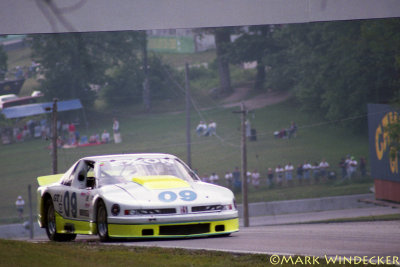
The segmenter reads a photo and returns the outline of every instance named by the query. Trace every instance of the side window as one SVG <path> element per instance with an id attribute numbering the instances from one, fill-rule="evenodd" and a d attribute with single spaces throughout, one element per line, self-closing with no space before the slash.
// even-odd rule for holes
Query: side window
<path id="1" fill-rule="evenodd" d="M 75 171 L 77 168 L 79 164 L 80 163 L 77 163 L 69 169 L 65 174 L 63 180 L 62 179 L 61 184 L 68 186 L 71 186 L 74 176 Z"/>

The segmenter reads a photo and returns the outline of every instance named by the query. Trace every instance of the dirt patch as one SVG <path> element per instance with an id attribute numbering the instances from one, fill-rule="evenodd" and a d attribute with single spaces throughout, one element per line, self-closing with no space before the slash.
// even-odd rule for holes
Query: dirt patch
<path id="1" fill-rule="evenodd" d="M 229 108 L 232 107 L 240 106 L 242 102 L 243 102 L 248 109 L 257 109 L 262 108 L 266 106 L 282 102 L 286 100 L 290 97 L 290 92 L 275 92 L 269 91 L 265 93 L 258 95 L 244 101 L 239 101 L 245 98 L 251 88 L 237 88 L 233 94 L 223 100 L 223 107 Z"/>

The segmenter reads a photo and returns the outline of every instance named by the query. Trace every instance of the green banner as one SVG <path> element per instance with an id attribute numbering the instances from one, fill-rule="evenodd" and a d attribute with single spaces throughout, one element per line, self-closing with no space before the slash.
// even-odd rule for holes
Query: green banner
<path id="1" fill-rule="evenodd" d="M 164 37 L 148 37 L 148 50 L 151 51 L 159 52 L 174 53 L 193 53 L 195 52 L 195 48 L 194 41 L 192 37 L 183 37 L 168 36 Z"/>

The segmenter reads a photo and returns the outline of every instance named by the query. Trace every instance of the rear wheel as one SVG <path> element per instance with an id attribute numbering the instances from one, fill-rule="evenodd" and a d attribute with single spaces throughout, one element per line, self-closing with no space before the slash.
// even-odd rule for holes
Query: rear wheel
<path id="1" fill-rule="evenodd" d="M 51 198 L 47 198 L 45 202 L 45 211 L 46 211 L 45 215 L 46 223 L 45 221 L 46 229 L 46 233 L 49 239 L 53 241 L 71 241 L 75 239 L 76 238 L 76 234 L 61 234 L 57 233 L 56 228 L 56 220 L 54 207 L 53 202 Z"/>
<path id="2" fill-rule="evenodd" d="M 102 242 L 107 241 L 110 239 L 108 233 L 107 213 L 107 211 L 104 202 L 100 200 L 97 206 L 97 230 L 99 237 Z"/>

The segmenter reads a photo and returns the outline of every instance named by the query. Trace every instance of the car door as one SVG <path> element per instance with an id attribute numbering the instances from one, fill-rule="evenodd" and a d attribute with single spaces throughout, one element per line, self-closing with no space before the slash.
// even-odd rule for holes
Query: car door
<path id="1" fill-rule="evenodd" d="M 83 160 L 78 163 L 77 167 L 73 175 L 73 179 L 71 185 L 71 189 L 64 194 L 65 204 L 65 213 L 68 217 L 72 219 L 77 220 L 89 221 L 91 208 L 90 206 L 91 200 L 92 191 L 95 186 L 93 183 L 94 180 L 93 163 L 89 161 Z"/>

